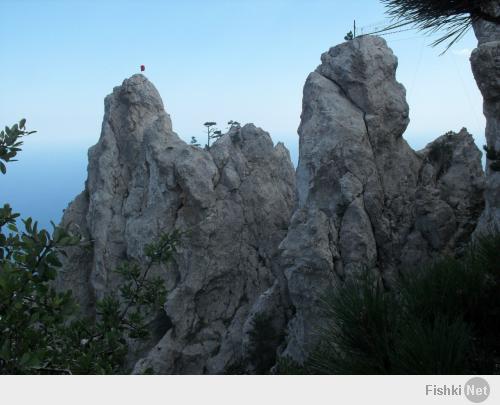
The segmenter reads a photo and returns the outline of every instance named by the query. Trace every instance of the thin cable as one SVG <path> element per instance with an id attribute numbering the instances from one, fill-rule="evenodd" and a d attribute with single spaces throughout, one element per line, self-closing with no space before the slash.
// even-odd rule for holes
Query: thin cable
<path id="1" fill-rule="evenodd" d="M 388 32 L 384 32 L 388 30 L 387 29 L 376 31 L 365 35 L 372 35 L 377 34 L 380 36 L 384 36 L 391 35 L 403 32 L 414 30 L 414 28 L 406 28 L 408 29 L 403 29 L 395 31 Z"/>
<path id="2" fill-rule="evenodd" d="M 472 102 L 472 100 L 468 91 L 465 85 L 465 81 L 464 81 L 460 72 L 457 64 L 454 55 L 450 56 L 452 60 L 464 93 L 466 97 L 469 104 L 469 107 L 472 112 L 478 128 L 481 128 L 482 125 L 480 124 L 479 115 Z"/>
<path id="3" fill-rule="evenodd" d="M 420 49 L 418 58 L 415 71 L 413 77 L 408 93 L 408 99 L 412 94 L 413 96 L 413 91 L 415 84 L 418 72 L 420 68 L 421 63 L 423 56 L 423 52 L 425 45 L 425 39 L 422 39 L 421 47 Z"/>

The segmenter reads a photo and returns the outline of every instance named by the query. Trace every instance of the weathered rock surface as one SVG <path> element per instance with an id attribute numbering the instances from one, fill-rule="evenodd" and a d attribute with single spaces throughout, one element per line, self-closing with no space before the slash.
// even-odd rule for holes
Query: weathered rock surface
<path id="1" fill-rule="evenodd" d="M 297 170 L 298 208 L 293 216 L 288 234 L 281 244 L 283 266 L 288 284 L 288 293 L 296 312 L 288 325 L 288 343 L 282 355 L 301 361 L 315 341 L 315 326 L 321 321 L 320 300 L 326 289 L 349 276 L 362 272 L 376 272 L 389 286 L 397 270 L 409 270 L 441 253 L 453 253 L 466 243 L 483 208 L 483 173 L 481 165 L 481 153 L 466 130 L 442 136 L 419 152 L 413 151 L 402 137 L 409 122 L 409 111 L 403 86 L 396 81 L 397 60 L 382 38 L 366 36 L 335 46 L 321 56 L 322 63 L 308 78 L 304 87 L 303 108 L 299 130 L 300 141 L 299 162 Z"/>
<path id="2" fill-rule="evenodd" d="M 71 287 L 86 310 L 91 314 L 96 299 L 115 289 L 121 280 L 112 272 L 120 262 L 131 258 L 141 260 L 144 246 L 155 239 L 161 232 L 177 229 L 185 232 L 173 263 L 167 270 L 155 269 L 156 273 L 164 278 L 168 293 L 163 315 L 158 318 L 155 343 L 136 364 L 135 371 L 140 372 L 151 367 L 156 373 L 219 373 L 245 355 L 245 341 L 252 318 L 258 313 L 272 314 L 276 327 L 284 328 L 282 287 L 283 279 L 275 266 L 279 243 L 284 238 L 295 201 L 295 174 L 287 149 L 281 144 L 275 146 L 267 133 L 251 124 L 232 130 L 217 141 L 208 151 L 186 144 L 173 132 L 170 117 L 165 113 L 162 101 L 155 87 L 142 75 L 133 75 L 105 99 L 105 113 L 100 140 L 89 152 L 88 178 L 85 190 L 66 210 L 63 222 L 77 228 L 94 242 L 91 251 L 74 250 L 65 264 L 59 285 Z"/>
<path id="3" fill-rule="evenodd" d="M 490 42 L 498 41 L 500 36 L 500 26 L 494 22 L 479 18 L 473 21 L 473 26 L 476 37 L 478 41 L 479 46 L 485 43 Z M 497 19 L 500 15 L 500 0 L 490 0 L 481 5 L 482 9 L 485 14 L 490 16 Z"/>
<path id="4" fill-rule="evenodd" d="M 478 42 L 478 46 L 471 54 L 471 64 L 474 76 L 484 100 L 483 111 L 486 118 L 486 136 L 487 146 L 500 154 L 500 25 L 483 20 L 479 20 L 474 23 L 474 29 Z M 490 165 L 491 161 L 487 160 L 486 169 L 485 209 L 480 219 L 476 234 L 487 233 L 493 231 L 500 231 L 500 172 L 491 170 Z M 484 12 L 495 17 L 500 17 L 500 1 L 494 0 L 484 7 Z"/>
<path id="5" fill-rule="evenodd" d="M 420 151 L 413 151 L 402 137 L 410 119 L 404 86 L 396 81 L 397 60 L 383 39 L 366 35 L 332 48 L 321 57 L 322 63 L 306 80 L 300 128 L 300 157 L 296 174 L 284 145 L 274 146 L 268 134 L 252 125 L 232 129 L 207 150 L 186 144 L 173 132 L 171 121 L 154 86 L 142 75 L 131 76 L 106 99 L 101 139 L 89 152 L 88 178 L 84 192 L 69 206 L 62 221 L 95 242 L 90 250 L 72 249 L 58 284 L 72 288 L 86 312 L 94 314 L 95 300 L 116 289 L 121 281 L 112 271 L 125 259 L 142 260 L 144 246 L 163 232 L 178 229 L 185 232 L 175 258 L 168 269 L 154 268 L 154 273 L 164 279 L 168 294 L 164 307 L 156 317 L 152 340 L 136 351 L 135 373 L 151 368 L 158 373 L 219 373 L 238 364 L 249 354 L 253 320 L 262 315 L 271 320 L 274 330 L 288 332 L 280 353 L 301 362 L 316 342 L 315 327 L 321 320 L 321 299 L 326 289 L 362 272 L 372 272 L 390 286 L 399 271 L 410 271 L 443 254 L 458 254 L 469 240 L 483 211 L 485 182 L 480 153 L 467 129 L 445 134 Z M 498 145 L 498 75 L 491 74 L 497 69 L 497 42 L 490 42 L 491 27 L 481 35 L 481 44 L 472 56 L 476 78 L 485 97 L 489 145 Z M 495 223 L 498 210 L 498 177 L 489 171 L 485 209 L 481 221 L 487 224 Z"/>

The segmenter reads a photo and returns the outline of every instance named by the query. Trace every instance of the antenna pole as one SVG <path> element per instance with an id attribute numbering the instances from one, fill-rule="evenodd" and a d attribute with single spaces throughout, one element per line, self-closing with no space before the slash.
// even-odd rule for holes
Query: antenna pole
<path id="1" fill-rule="evenodd" d="M 356 38 L 356 22 L 354 19 L 354 32 L 353 30 L 354 34 L 354 38 Z"/>

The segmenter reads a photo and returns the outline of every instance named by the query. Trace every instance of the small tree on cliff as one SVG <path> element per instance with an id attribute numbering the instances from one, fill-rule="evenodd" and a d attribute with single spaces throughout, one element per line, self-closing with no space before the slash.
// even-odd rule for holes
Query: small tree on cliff
<path id="1" fill-rule="evenodd" d="M 498 153 L 493 147 L 489 147 L 486 145 L 484 145 L 483 148 L 485 150 L 487 159 L 490 161 L 490 169 L 497 172 L 500 172 L 500 150 Z"/>
<path id="2" fill-rule="evenodd" d="M 499 24 L 500 18 L 489 14 L 485 10 L 492 0 L 381 0 L 383 4 L 387 7 L 387 13 L 393 18 L 394 22 L 388 29 L 399 28 L 405 26 L 412 26 L 418 29 L 433 33 L 444 30 L 444 34 L 433 43 L 433 46 L 448 42 L 445 51 L 464 36 L 471 26 L 474 21 L 480 19 Z"/>
<path id="3" fill-rule="evenodd" d="M 344 39 L 345 41 L 349 41 L 354 39 L 353 33 L 354 32 L 350 31 L 345 35 Z"/>
<path id="4" fill-rule="evenodd" d="M 203 125 L 206 127 L 207 131 L 207 148 L 210 148 L 210 141 L 213 139 L 217 139 L 222 136 L 222 132 L 215 127 L 218 124 L 215 122 L 206 122 Z"/>
<path id="5" fill-rule="evenodd" d="M 199 147 L 201 145 L 198 142 L 197 138 L 193 136 L 191 138 L 190 144 L 193 146 Z"/>

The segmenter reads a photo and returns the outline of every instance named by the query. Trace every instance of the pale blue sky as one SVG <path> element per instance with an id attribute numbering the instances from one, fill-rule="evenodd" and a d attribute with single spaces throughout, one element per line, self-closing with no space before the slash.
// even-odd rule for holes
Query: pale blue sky
<path id="1" fill-rule="evenodd" d="M 354 18 L 361 27 L 385 21 L 384 10 L 378 0 L 341 1 L 335 0 L 186 0 L 182 1 L 126 0 L 0 0 L 0 125 L 9 125 L 24 117 L 38 133 L 27 139 L 20 161 L 9 166 L 8 176 L 0 178 L 0 203 L 9 202 L 26 216 L 31 215 L 45 224 L 51 219 L 59 221 L 62 210 L 82 188 L 86 177 L 87 149 L 99 138 L 104 97 L 125 78 L 139 71 L 140 64 L 146 64 L 146 75 L 158 88 L 177 133 L 186 140 L 203 134 L 202 123 L 208 120 L 224 123 L 232 119 L 243 123 L 252 122 L 269 132 L 275 141 L 284 141 L 296 161 L 298 140 L 296 132 L 300 118 L 302 87 L 308 73 L 318 65 L 321 53 L 342 41 Z M 442 49 L 426 46 L 433 40 L 413 31 L 386 36 L 387 41 L 399 58 L 398 78 L 407 88 L 411 122 L 405 137 L 413 147 L 419 148 L 448 130 L 458 130 L 465 125 L 474 135 L 479 145 L 483 145 L 484 123 L 481 99 L 470 70 L 468 54 L 477 44 L 472 32 L 444 56 L 438 56 Z"/>

